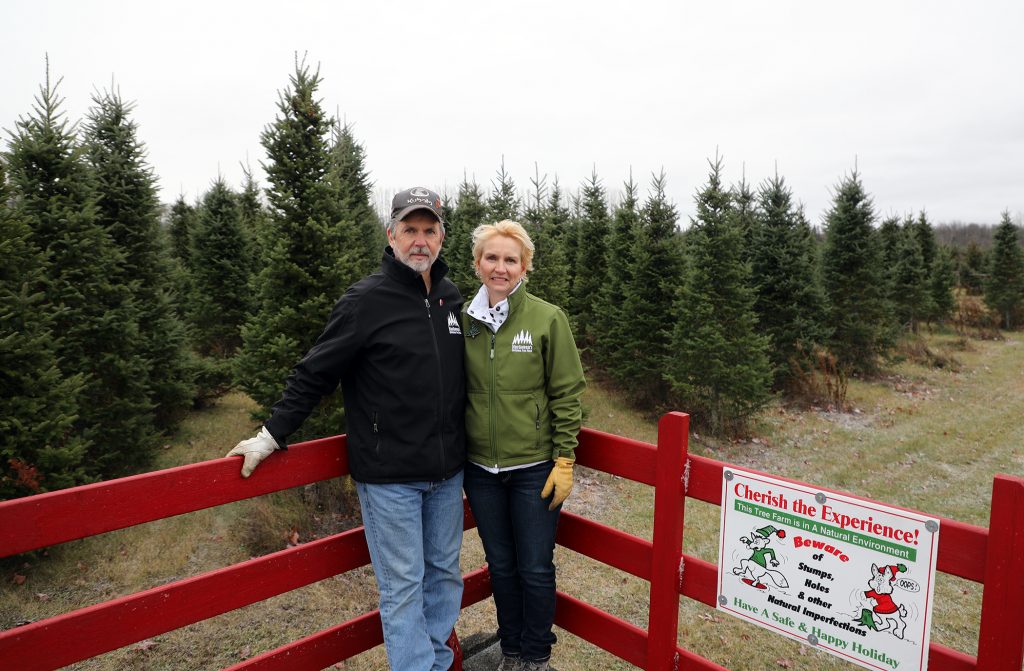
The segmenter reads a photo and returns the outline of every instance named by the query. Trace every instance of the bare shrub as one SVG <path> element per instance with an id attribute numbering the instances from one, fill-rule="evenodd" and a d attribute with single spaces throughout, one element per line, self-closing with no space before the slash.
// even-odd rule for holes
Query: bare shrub
<path id="1" fill-rule="evenodd" d="M 929 347 L 925 338 L 919 335 L 908 335 L 898 343 L 896 350 L 896 358 L 903 359 L 922 366 L 933 368 L 947 369 L 957 371 L 961 369 L 962 364 L 951 352 L 934 350 Z"/>
<path id="2" fill-rule="evenodd" d="M 790 358 L 790 373 L 786 388 L 786 395 L 792 401 L 809 406 L 822 406 L 831 411 L 843 412 L 847 407 L 847 396 L 850 368 L 839 364 L 836 356 L 826 348 L 814 344 L 809 351 L 804 345 L 798 345 L 797 354 Z"/>
<path id="3" fill-rule="evenodd" d="M 987 340 L 1001 340 L 1002 336 L 999 329 L 1000 319 L 999 315 L 988 308 L 981 297 L 968 295 L 959 291 L 956 298 L 956 305 L 951 322 L 955 329 L 957 334 L 963 337 L 970 337 Z"/>

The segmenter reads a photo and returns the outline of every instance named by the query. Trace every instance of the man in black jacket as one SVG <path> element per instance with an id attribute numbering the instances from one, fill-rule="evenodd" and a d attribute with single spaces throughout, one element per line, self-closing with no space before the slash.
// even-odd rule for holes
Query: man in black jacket
<path id="1" fill-rule="evenodd" d="M 289 376 L 282 398 L 272 407 L 272 415 L 255 438 L 240 442 L 228 455 L 244 455 L 242 475 L 247 478 L 259 463 L 276 449 L 285 448 L 285 439 L 298 428 L 323 397 L 342 384 L 348 428 L 347 447 L 350 470 L 357 487 L 368 546 L 379 589 L 385 644 L 391 669 L 403 671 L 447 671 L 454 657 L 446 642 L 459 613 L 462 589 L 459 555 L 462 537 L 462 471 L 465 459 L 463 338 L 460 330 L 461 294 L 446 276 L 447 266 L 438 257 L 445 234 L 439 195 L 424 188 L 412 188 L 395 195 L 387 231 L 389 246 L 384 252 L 381 270 L 355 283 L 336 304 L 321 336 Z"/>

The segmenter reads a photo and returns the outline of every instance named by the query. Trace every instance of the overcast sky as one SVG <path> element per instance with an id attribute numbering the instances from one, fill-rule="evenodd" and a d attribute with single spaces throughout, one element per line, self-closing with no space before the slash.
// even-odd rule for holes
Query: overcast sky
<path id="1" fill-rule="evenodd" d="M 421 184 L 454 194 L 465 173 L 489 190 L 502 160 L 521 191 L 529 188 L 535 169 L 573 191 L 594 171 L 613 194 L 632 171 L 645 197 L 652 172 L 666 171 L 669 194 L 686 222 L 716 149 L 724 159 L 726 181 L 758 184 L 778 170 L 818 225 L 839 179 L 856 165 L 880 215 L 927 211 L 933 222 L 997 223 L 1002 209 L 1024 217 L 1024 3 L 1019 0 L 810 2 L 643 1 L 607 3 L 560 0 L 502 2 L 472 1 L 418 3 L 381 0 L 354 2 L 131 2 L 4 0 L 0 5 L 0 126 L 8 130 L 29 110 L 44 78 L 46 53 L 70 120 L 82 118 L 94 91 L 116 86 L 135 112 L 164 201 L 200 196 L 219 172 L 231 186 L 241 185 L 241 163 L 250 162 L 262 184 L 260 132 L 277 114 L 278 93 L 287 86 L 297 52 L 320 69 L 322 105 L 352 123 L 379 195 Z"/>

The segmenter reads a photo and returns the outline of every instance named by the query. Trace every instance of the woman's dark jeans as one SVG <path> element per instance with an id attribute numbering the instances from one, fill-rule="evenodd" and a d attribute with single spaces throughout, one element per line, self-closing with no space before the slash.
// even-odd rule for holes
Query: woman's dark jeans
<path id="1" fill-rule="evenodd" d="M 466 464 L 464 486 L 484 546 L 497 613 L 498 631 L 502 652 L 507 655 L 518 655 L 529 661 L 547 661 L 556 638 L 552 631 L 555 609 L 555 569 L 553 561 L 555 537 L 560 509 L 549 511 L 550 498 L 542 499 L 540 494 L 554 463 L 549 461 L 531 467 L 492 474 L 473 464 Z"/>

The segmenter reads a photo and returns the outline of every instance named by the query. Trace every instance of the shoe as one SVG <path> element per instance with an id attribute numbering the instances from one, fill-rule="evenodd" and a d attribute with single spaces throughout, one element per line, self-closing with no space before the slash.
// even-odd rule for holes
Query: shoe
<path id="1" fill-rule="evenodd" d="M 540 661 L 528 661 L 524 660 L 521 667 L 518 667 L 523 671 L 550 671 L 551 667 L 550 668 L 548 660 Z"/>
<path id="2" fill-rule="evenodd" d="M 503 655 L 501 661 L 495 671 L 522 671 L 523 667 L 523 660 L 516 656 Z"/>

